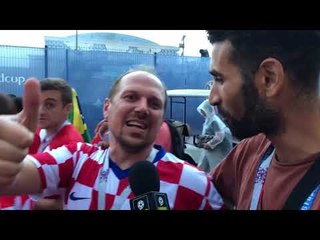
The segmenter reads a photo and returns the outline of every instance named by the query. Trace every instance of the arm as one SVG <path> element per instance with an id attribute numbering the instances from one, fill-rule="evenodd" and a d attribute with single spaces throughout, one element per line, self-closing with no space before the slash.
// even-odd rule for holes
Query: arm
<path id="1" fill-rule="evenodd" d="M 208 150 L 212 150 L 224 140 L 225 135 L 224 131 L 218 131 L 214 134 L 213 138 L 206 143 L 203 144 L 203 147 Z"/>
<path id="2" fill-rule="evenodd" d="M 71 143 L 50 151 L 26 156 L 24 160 L 21 164 L 21 168 L 13 180 L 11 184 L 0 189 L 0 194 L 36 194 L 41 193 L 41 195 L 35 195 L 32 197 L 36 198 L 49 197 L 60 194 L 62 189 L 66 189 L 69 185 L 71 180 L 75 165 L 80 155 L 78 152 L 90 146 L 80 142 L 78 143 Z M 97 148 L 92 147 L 93 150 Z M 85 153 L 89 154 L 91 153 L 87 152 Z"/>
<path id="3" fill-rule="evenodd" d="M 225 133 L 224 129 L 225 127 L 224 125 L 218 117 L 214 115 L 210 115 L 205 121 L 203 130 L 203 134 L 205 134 L 213 136 L 213 138 L 207 142 L 205 143 L 203 143 L 203 147 L 208 150 L 212 150 L 223 141 L 225 137 Z"/>
<path id="4" fill-rule="evenodd" d="M 35 165 L 31 160 L 30 156 L 28 155 L 27 155 L 21 164 L 21 168 L 19 172 L 13 181 L 13 183 L 6 187 L 1 188 L 0 190 L 0 194 L 3 195 L 12 195 L 29 194 L 33 194 L 42 192 L 43 188 L 41 182 L 40 176 L 37 169 Z"/>
<path id="5" fill-rule="evenodd" d="M 104 135 L 102 134 L 108 130 L 108 120 L 106 119 L 102 119 L 97 125 L 95 129 L 95 134 L 97 134 Z"/>
<path id="6" fill-rule="evenodd" d="M 22 193 L 30 191 L 35 192 L 41 191 L 40 182 L 40 178 L 36 168 L 26 156 L 33 139 L 33 134 L 36 128 L 40 103 L 40 88 L 39 81 L 35 79 L 28 79 L 25 84 L 24 89 L 23 105 L 24 107 L 23 111 L 16 115 L 0 116 L 0 192 L 9 194 L 14 193 Z"/>
<path id="7" fill-rule="evenodd" d="M 96 144 L 102 148 L 103 149 L 107 149 L 109 146 L 109 141 L 106 139 L 104 139 L 104 136 L 106 136 L 106 134 L 109 128 L 108 127 L 108 121 L 106 117 L 105 119 L 101 120 L 96 127 L 95 131 L 96 135 L 95 136 L 91 142 L 92 144 Z"/>

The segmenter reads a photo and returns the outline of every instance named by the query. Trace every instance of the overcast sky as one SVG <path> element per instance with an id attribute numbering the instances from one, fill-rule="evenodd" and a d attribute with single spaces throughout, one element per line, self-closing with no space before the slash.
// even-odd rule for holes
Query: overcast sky
<path id="1" fill-rule="evenodd" d="M 78 30 L 78 33 L 99 32 L 110 32 L 126 34 L 144 38 L 157 43 L 161 45 L 174 46 L 178 47 L 183 35 L 185 35 L 185 56 L 200 56 L 199 49 L 207 49 L 211 55 L 211 45 L 207 39 L 206 31 L 202 30 Z M 44 47 L 44 36 L 54 36 L 61 37 L 68 36 L 76 34 L 76 30 L 0 30 L 0 45 L 26 46 L 35 47 Z"/>

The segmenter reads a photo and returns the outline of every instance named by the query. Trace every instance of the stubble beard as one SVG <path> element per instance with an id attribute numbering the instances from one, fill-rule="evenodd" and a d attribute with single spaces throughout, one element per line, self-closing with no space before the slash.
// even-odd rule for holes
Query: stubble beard
<path id="1" fill-rule="evenodd" d="M 233 135 L 240 140 L 246 138 L 254 136 L 260 133 L 263 133 L 270 137 L 279 134 L 281 130 L 281 123 L 280 114 L 276 111 L 267 106 L 265 102 L 259 95 L 258 91 L 252 83 L 252 81 L 244 81 L 249 84 L 243 84 L 241 89 L 244 101 L 244 107 L 245 111 L 243 116 L 240 120 L 234 119 L 231 115 L 224 111 L 219 109 L 222 115 L 227 117 L 230 121 L 229 127 Z"/>

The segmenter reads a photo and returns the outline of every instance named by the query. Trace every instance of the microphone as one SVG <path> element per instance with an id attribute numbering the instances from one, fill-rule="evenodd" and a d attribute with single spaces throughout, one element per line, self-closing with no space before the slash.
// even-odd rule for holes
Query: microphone
<path id="1" fill-rule="evenodd" d="M 130 187 L 133 192 L 135 196 L 134 198 L 130 200 L 130 204 L 131 210 L 170 210 L 167 195 L 166 193 L 159 193 L 160 187 L 160 179 L 156 168 L 151 162 L 147 161 L 140 161 L 132 166 L 129 173 L 128 179 Z"/>

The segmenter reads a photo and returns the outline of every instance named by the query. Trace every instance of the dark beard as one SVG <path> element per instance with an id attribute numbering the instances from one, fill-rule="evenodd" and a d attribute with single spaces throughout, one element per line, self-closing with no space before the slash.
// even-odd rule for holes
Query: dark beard
<path id="1" fill-rule="evenodd" d="M 240 140 L 246 138 L 254 136 L 260 133 L 264 133 L 268 136 L 275 136 L 280 132 L 281 126 L 280 116 L 279 113 L 272 109 L 271 109 L 266 105 L 264 100 L 260 98 L 257 90 L 251 81 L 244 81 L 250 84 L 243 84 L 242 91 L 244 98 L 244 110 L 245 108 L 244 116 L 239 120 L 237 120 L 227 113 L 220 109 L 219 108 L 219 112 L 229 120 L 229 125 L 230 129 L 235 137 Z"/>

